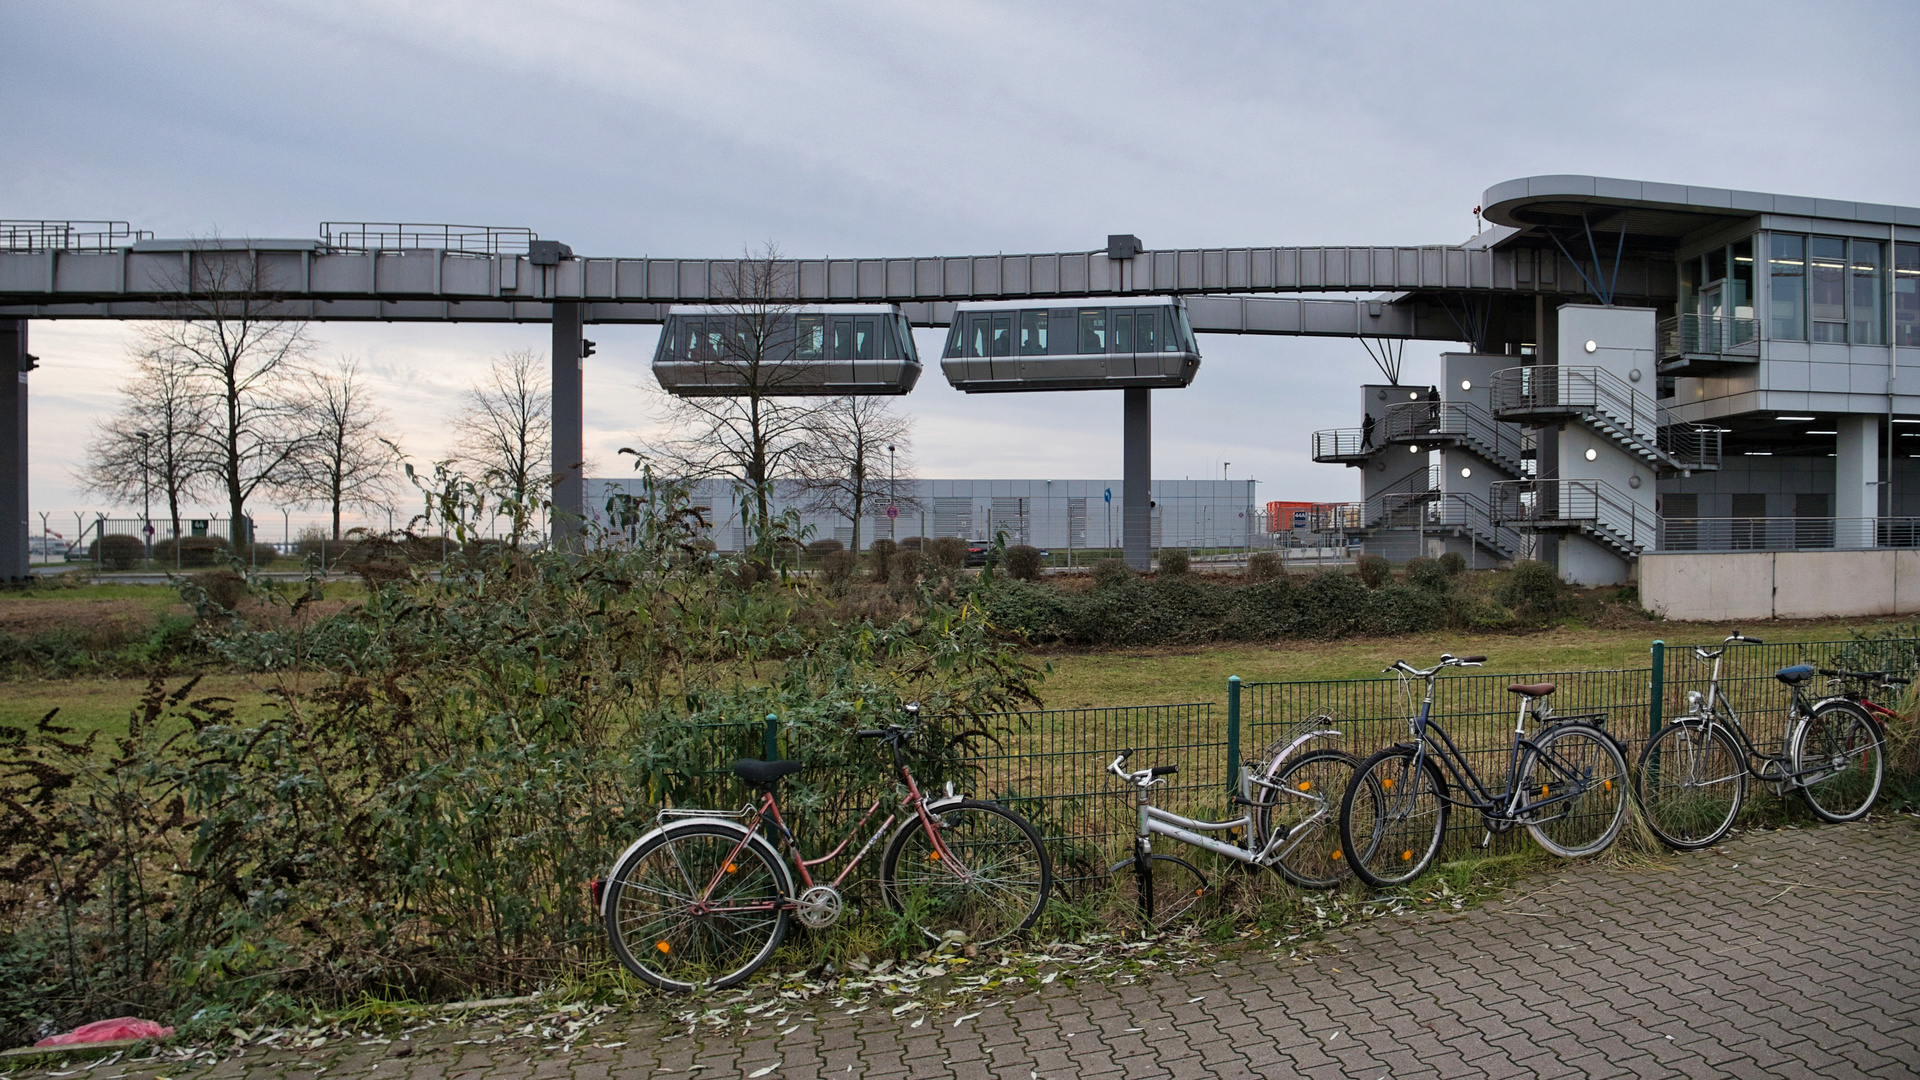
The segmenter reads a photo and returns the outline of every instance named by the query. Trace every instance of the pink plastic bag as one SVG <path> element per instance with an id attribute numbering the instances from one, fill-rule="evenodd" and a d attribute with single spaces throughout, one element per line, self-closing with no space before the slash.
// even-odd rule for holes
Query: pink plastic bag
<path id="1" fill-rule="evenodd" d="M 174 1029 L 150 1021 L 132 1017 L 122 1017 L 85 1024 L 71 1032 L 39 1040 L 35 1045 L 41 1047 L 57 1046 L 143 1038 L 164 1038 L 173 1034 Z"/>

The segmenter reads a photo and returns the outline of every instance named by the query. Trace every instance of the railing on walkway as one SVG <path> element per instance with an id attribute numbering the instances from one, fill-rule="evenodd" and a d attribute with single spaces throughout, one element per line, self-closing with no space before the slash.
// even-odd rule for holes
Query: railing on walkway
<path id="1" fill-rule="evenodd" d="M 1695 314 L 1683 314 L 1658 321 L 1656 329 L 1657 359 L 1666 360 L 1689 355 L 1733 355 L 1757 357 L 1759 340 L 1757 319 Z"/>
<path id="2" fill-rule="evenodd" d="M 126 247 L 137 241 L 152 238 L 152 232 L 133 229 L 127 222 L 101 221 L 0 220 L 0 251 L 22 253 L 45 252 L 107 252 Z"/>
<path id="3" fill-rule="evenodd" d="M 1347 429 L 1328 429 L 1312 432 L 1312 458 L 1317 462 L 1335 462 L 1362 459 L 1374 452 L 1380 446 L 1377 440 L 1368 438 L 1368 433 L 1359 428 Z"/>
<path id="4" fill-rule="evenodd" d="M 1853 550 L 1920 547 L 1920 517 L 1861 518 L 1811 517 L 1778 518 L 1758 517 L 1702 518 L 1664 517 L 1660 521 L 1658 550 L 1714 552 L 1828 550 Z"/>

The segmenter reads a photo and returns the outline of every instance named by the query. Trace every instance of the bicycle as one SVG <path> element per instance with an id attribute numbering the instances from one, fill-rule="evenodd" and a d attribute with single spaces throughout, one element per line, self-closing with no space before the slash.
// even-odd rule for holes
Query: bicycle
<path id="1" fill-rule="evenodd" d="M 1843 695 L 1808 704 L 1803 688 L 1818 670 L 1810 663 L 1779 668 L 1774 677 L 1789 687 L 1788 727 L 1779 753 L 1765 754 L 1756 747 L 1720 686 L 1721 663 L 1729 644 L 1765 644 L 1735 631 L 1715 651 L 1695 646 L 1695 657 L 1712 662 L 1707 691 L 1689 690 L 1687 714 L 1663 726 L 1643 749 L 1638 763 L 1636 790 L 1649 827 L 1664 844 L 1676 850 L 1700 850 L 1721 840 L 1730 830 L 1745 799 L 1749 778 L 1769 785 L 1777 795 L 1795 790 L 1819 819 L 1836 823 L 1858 820 L 1869 812 L 1882 783 L 1884 735 L 1873 715 Z"/>
<path id="2" fill-rule="evenodd" d="M 1343 794 L 1339 833 L 1355 874 L 1375 889 L 1401 885 L 1416 879 L 1436 857 L 1454 805 L 1479 812 L 1488 827 L 1482 846 L 1490 845 L 1492 836 L 1523 824 L 1541 847 L 1563 858 L 1585 857 L 1603 850 L 1617 838 L 1625 820 L 1627 767 L 1621 748 L 1603 728 L 1604 713 L 1555 718 L 1544 700 L 1556 691 L 1555 683 L 1511 684 L 1507 690 L 1521 698 L 1503 785 L 1495 790 L 1482 780 L 1449 735 L 1431 716 L 1437 674 L 1448 667 L 1481 666 L 1486 657 L 1441 655 L 1438 665 L 1421 671 L 1400 660 L 1384 671 L 1426 682 L 1424 699 L 1409 725 L 1412 741 L 1383 748 L 1364 762 Z M 1545 725 L 1535 737 L 1527 733 L 1528 716 Z M 1451 792 L 1442 764 L 1460 791 Z"/>
<path id="3" fill-rule="evenodd" d="M 1161 765 L 1128 773 L 1122 765 L 1135 751 L 1126 749 L 1107 766 L 1107 772 L 1136 786 L 1139 824 L 1131 857 L 1108 868 L 1110 878 L 1133 868 L 1142 923 L 1146 929 L 1158 932 L 1189 913 L 1209 891 L 1208 879 L 1195 865 L 1177 857 L 1152 851 L 1153 836 L 1166 836 L 1242 863 L 1272 868 L 1293 884 L 1310 889 L 1332 888 L 1348 873 L 1333 835 L 1334 800 L 1359 761 L 1353 755 L 1331 748 L 1316 749 L 1293 760 L 1292 755 L 1315 738 L 1342 737 L 1336 729 L 1315 730 L 1270 747 L 1261 754 L 1262 764 L 1242 770 L 1239 792 L 1231 801 L 1250 810 L 1229 822 L 1192 819 L 1151 805 L 1151 790 L 1179 771 L 1177 765 Z M 1227 833 L 1230 840 L 1215 839 L 1205 833 Z"/>
<path id="4" fill-rule="evenodd" d="M 806 859 L 781 814 L 776 792 L 779 780 L 803 768 L 797 761 L 739 760 L 731 770 L 759 794 L 738 811 L 661 809 L 656 827 L 623 851 L 597 897 L 606 931 L 619 963 L 648 984 L 669 991 L 724 988 L 745 980 L 774 953 L 795 918 L 811 929 L 831 927 L 844 912 L 841 887 L 883 834 L 901 820 L 883 854 L 879 870 L 881 892 L 889 908 L 911 922 L 931 944 L 961 933 L 970 944 L 989 944 L 1032 927 L 1044 909 L 1052 884 L 1051 864 L 1039 834 L 1028 820 L 1001 804 L 957 796 L 949 782 L 944 795 L 929 801 L 920 790 L 905 759 L 910 728 L 891 725 L 855 734 L 887 743 L 903 794 L 898 811 L 881 822 L 830 882 L 816 882 L 812 871 L 845 853 L 889 796 L 883 790 L 837 846 L 817 859 Z M 763 828 L 782 844 L 803 887 L 796 892 L 792 873 Z"/>

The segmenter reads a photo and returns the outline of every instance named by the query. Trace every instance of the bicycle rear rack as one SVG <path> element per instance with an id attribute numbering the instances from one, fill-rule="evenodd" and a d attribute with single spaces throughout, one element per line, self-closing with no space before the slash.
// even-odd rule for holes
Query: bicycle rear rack
<path id="1" fill-rule="evenodd" d="M 753 813 L 755 808 L 750 804 L 735 810 L 725 810 L 693 808 L 660 807 L 656 813 L 655 820 L 657 824 L 665 824 L 671 819 L 682 818 L 729 818 L 743 821 Z"/>

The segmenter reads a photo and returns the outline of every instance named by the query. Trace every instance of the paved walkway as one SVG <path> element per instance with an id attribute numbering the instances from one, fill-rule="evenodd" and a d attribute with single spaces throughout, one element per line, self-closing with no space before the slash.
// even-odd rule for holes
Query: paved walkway
<path id="1" fill-rule="evenodd" d="M 563 1055 L 527 1042 L 452 1046 L 459 1032 L 437 1035 L 401 1059 L 389 1048 L 352 1048 L 308 1057 L 282 1052 L 229 1060 L 198 1077 L 391 1078 L 395 1080 L 639 1080 L 643 1078 L 990 1077 L 1038 1080 L 1072 1077 L 1327 1077 L 1382 1078 L 1687 1076 L 1920 1077 L 1920 821 L 1896 817 L 1868 824 L 1747 834 L 1712 850 L 1626 871 L 1583 865 L 1540 879 L 1505 902 L 1445 917 L 1378 920 L 1331 936 L 1314 956 L 1285 960 L 1259 953 L 1130 985 L 1056 984 L 959 1021 L 955 1012 L 915 1026 L 880 1009 L 850 1017 L 822 1008 L 819 1021 L 704 1040 L 648 1026 L 601 1029 Z"/>

